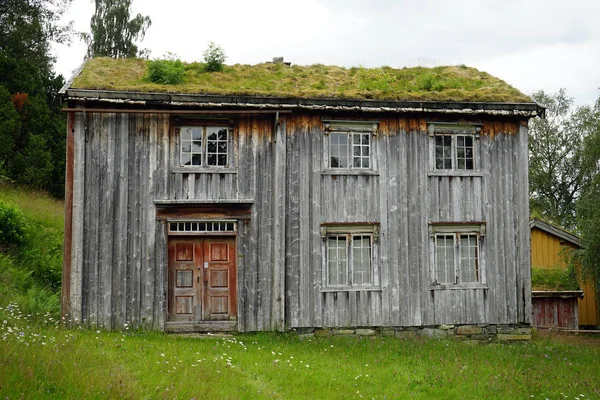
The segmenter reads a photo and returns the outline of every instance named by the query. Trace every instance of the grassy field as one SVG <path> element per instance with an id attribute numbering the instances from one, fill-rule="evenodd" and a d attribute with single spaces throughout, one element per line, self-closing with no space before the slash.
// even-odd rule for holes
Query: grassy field
<path id="1" fill-rule="evenodd" d="M 59 328 L 54 318 L 32 327 L 15 304 L 1 310 L 4 320 L 0 322 L 0 398 L 74 398 L 233 399 L 301 399 L 312 398 L 335 399 L 359 398 L 372 399 L 412 398 L 419 399 L 506 398 L 527 399 L 591 399 L 600 397 L 600 341 L 562 343 L 552 338 L 538 338 L 527 344 L 475 345 L 453 341 L 403 341 L 391 338 L 369 337 L 300 338 L 293 334 L 247 334 L 228 337 L 176 337 L 158 333 L 114 332 Z"/>
<path id="2" fill-rule="evenodd" d="M 64 206 L 63 202 L 55 199 L 43 192 L 22 188 L 0 181 L 0 204 L 16 205 L 23 216 L 22 226 L 23 236 L 21 243 L 0 243 L 0 305 L 6 305 L 9 301 L 14 302 L 27 314 L 40 318 L 49 313 L 57 317 L 59 310 L 59 295 L 62 264 Z"/>

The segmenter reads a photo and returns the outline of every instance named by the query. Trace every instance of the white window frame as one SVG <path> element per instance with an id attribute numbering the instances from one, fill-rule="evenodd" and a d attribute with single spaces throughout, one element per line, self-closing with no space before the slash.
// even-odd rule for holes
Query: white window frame
<path id="1" fill-rule="evenodd" d="M 475 124 L 440 122 L 429 122 L 428 129 L 430 141 L 430 170 L 428 175 L 433 176 L 482 176 L 480 169 L 480 134 L 481 124 Z M 473 169 L 461 168 L 458 167 L 458 137 L 471 137 L 473 149 Z M 451 140 L 451 168 L 437 168 L 436 157 L 436 138 L 448 136 Z"/>
<path id="2" fill-rule="evenodd" d="M 349 121 L 323 120 L 324 141 L 323 139 L 324 172 L 331 174 L 371 174 L 377 170 L 377 166 L 376 147 L 374 142 L 377 132 L 378 121 Z M 348 166 L 344 167 L 332 166 L 332 153 L 334 148 L 333 135 L 347 135 L 347 154 Z M 361 162 L 361 166 L 354 166 L 354 146 L 354 137 L 359 136 L 368 135 L 369 140 L 368 147 L 368 167 L 363 167 Z M 363 159 L 366 157 L 361 153 L 358 159 Z M 361 142 L 358 147 L 365 147 Z"/>
<path id="3" fill-rule="evenodd" d="M 323 241 L 322 250 L 323 259 L 322 280 L 322 291 L 355 290 L 380 290 L 380 270 L 377 262 L 378 254 L 379 224 L 374 223 L 369 223 L 365 224 L 322 224 L 321 229 L 321 233 Z M 345 242 L 343 249 L 345 253 L 346 264 L 345 279 L 340 283 L 331 283 L 329 277 L 329 268 L 330 264 L 329 255 L 329 240 L 336 237 L 343 238 Z M 370 259 L 369 278 L 367 282 L 361 283 L 354 282 L 354 272 L 355 249 L 353 239 L 357 237 L 368 237 L 370 245 Z"/>
<path id="4" fill-rule="evenodd" d="M 229 126 L 215 125 L 182 125 L 178 127 L 177 137 L 178 139 L 178 148 L 179 158 L 177 166 L 179 168 L 190 169 L 227 169 L 233 167 L 232 150 L 233 145 L 232 130 Z M 217 153 L 210 153 L 217 155 L 217 163 L 218 161 L 218 156 L 224 154 L 226 157 L 226 161 L 225 165 L 208 165 L 208 158 L 209 153 L 208 148 L 208 129 L 215 129 L 220 130 L 225 129 L 227 133 L 227 137 L 225 141 L 221 140 L 217 138 Z M 189 140 L 183 138 L 183 132 L 189 129 L 201 129 L 201 148 L 199 152 L 194 152 L 192 148 L 190 152 L 184 152 L 183 142 Z M 183 162 L 184 154 L 188 154 L 192 156 L 199 153 L 202 163 L 194 165 L 185 165 Z M 218 142 L 226 142 L 227 146 L 227 149 L 225 153 L 218 153 Z"/>
<path id="5" fill-rule="evenodd" d="M 449 289 L 472 288 L 487 288 L 485 270 L 485 262 L 483 242 L 485 235 L 486 226 L 485 222 L 473 222 L 445 223 L 430 223 L 430 256 L 431 264 L 430 268 L 431 282 L 431 289 Z M 461 238 L 467 236 L 474 236 L 476 241 L 476 267 L 477 281 L 461 281 L 461 268 L 463 267 L 461 247 Z M 452 282 L 442 278 L 438 275 L 438 244 L 440 239 L 448 236 L 452 237 L 453 258 L 454 268 L 454 278 Z"/>

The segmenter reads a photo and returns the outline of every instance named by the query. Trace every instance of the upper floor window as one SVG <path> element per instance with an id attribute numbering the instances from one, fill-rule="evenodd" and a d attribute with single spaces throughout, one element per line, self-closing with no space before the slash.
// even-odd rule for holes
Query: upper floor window
<path id="1" fill-rule="evenodd" d="M 376 122 L 355 121 L 331 121 L 323 120 L 325 131 L 325 147 L 324 151 L 325 157 L 325 167 L 331 171 L 336 172 L 349 171 L 353 170 L 358 172 L 374 169 L 374 155 L 373 136 L 375 135 L 377 124 Z"/>
<path id="2" fill-rule="evenodd" d="M 229 167 L 229 153 L 230 133 L 228 127 L 202 126 L 182 126 L 180 129 L 180 166 Z"/>
<path id="3" fill-rule="evenodd" d="M 478 153 L 479 125 L 473 125 L 442 123 L 429 123 L 429 131 L 431 142 L 431 170 L 435 171 L 448 172 L 455 171 L 467 173 L 478 170 L 479 161 L 477 157 Z"/>
<path id="4" fill-rule="evenodd" d="M 485 233 L 485 223 L 475 223 L 457 224 L 447 223 L 445 224 L 432 224 L 431 228 L 433 271 L 433 281 L 435 285 L 449 284 L 453 285 L 470 284 L 479 284 L 483 283 L 482 261 L 480 248 L 481 240 Z"/>

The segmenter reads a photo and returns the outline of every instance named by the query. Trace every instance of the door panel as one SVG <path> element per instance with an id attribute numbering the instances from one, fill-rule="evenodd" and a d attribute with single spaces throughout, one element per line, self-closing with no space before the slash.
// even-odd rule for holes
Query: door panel
<path id="1" fill-rule="evenodd" d="M 215 320 L 237 320 L 236 273 L 235 238 L 218 237 L 214 238 L 183 237 L 177 238 L 170 237 L 169 242 L 169 256 L 168 277 L 169 281 L 168 314 L 168 320 L 210 321 Z"/>
<path id="2" fill-rule="evenodd" d="M 203 315 L 205 320 L 232 320 L 236 319 L 237 300 L 236 294 L 235 251 L 235 238 L 207 238 L 205 241 L 205 253 L 208 257 L 204 261 L 204 302 L 205 306 Z"/>

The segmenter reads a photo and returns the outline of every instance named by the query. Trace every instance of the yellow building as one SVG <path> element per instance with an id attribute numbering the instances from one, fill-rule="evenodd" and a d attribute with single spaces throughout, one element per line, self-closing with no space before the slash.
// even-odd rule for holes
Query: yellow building
<path id="1" fill-rule="evenodd" d="M 532 267 L 551 269 L 568 267 L 561 253 L 565 248 L 572 248 L 576 249 L 582 247 L 578 237 L 564 230 L 537 219 L 530 220 L 531 240 L 531 263 Z M 578 313 L 579 325 L 585 327 L 595 327 L 600 325 L 600 308 L 598 304 L 598 295 L 595 283 L 588 280 L 584 282 L 581 280 L 580 285 L 584 293 L 584 297 L 578 300 Z"/>

